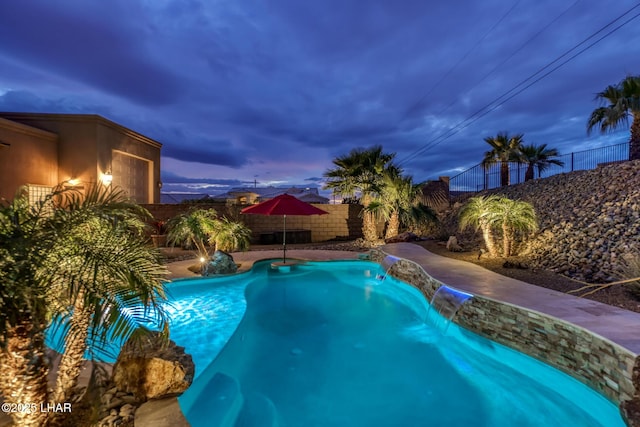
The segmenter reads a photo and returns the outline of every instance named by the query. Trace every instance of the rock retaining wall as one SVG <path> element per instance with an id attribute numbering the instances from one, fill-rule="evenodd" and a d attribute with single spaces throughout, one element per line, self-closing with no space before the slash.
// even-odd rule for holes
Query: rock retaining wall
<path id="1" fill-rule="evenodd" d="M 640 357 L 620 346 L 577 326 L 553 317 L 481 296 L 476 296 L 461 307 L 454 319 L 456 323 L 468 330 L 538 359 L 570 375 L 604 395 L 617 404 L 631 400 L 640 394 L 639 384 L 634 384 L 633 378 L 634 364 L 640 363 Z M 428 275 L 421 266 L 411 261 L 401 259 L 390 268 L 389 273 L 419 289 L 429 301 L 442 283 Z M 381 249 L 372 249 L 370 259 L 379 263 L 386 255 Z M 628 420 L 629 425 L 633 425 L 632 420 Z"/>
<path id="2" fill-rule="evenodd" d="M 539 218 L 540 231 L 532 242 L 529 253 L 534 265 L 570 276 L 580 280 L 598 282 L 614 280 L 621 266 L 622 255 L 633 252 L 637 254 L 640 250 L 640 160 L 602 166 L 592 170 L 568 173 L 492 190 L 489 192 L 532 203 Z M 449 218 L 442 223 L 453 223 L 460 203 L 448 213 Z"/>

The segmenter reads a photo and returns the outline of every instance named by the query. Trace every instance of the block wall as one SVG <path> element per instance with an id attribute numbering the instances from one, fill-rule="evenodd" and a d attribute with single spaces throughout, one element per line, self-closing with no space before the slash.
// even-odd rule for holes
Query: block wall
<path id="1" fill-rule="evenodd" d="M 313 204 L 318 208 L 330 213 L 326 215 L 300 216 L 287 216 L 286 221 L 287 230 L 304 229 L 311 230 L 312 242 L 321 242 L 336 239 L 354 239 L 362 237 L 362 220 L 359 216 L 361 205 L 345 204 L 334 205 L 324 204 Z M 231 219 L 240 221 L 252 230 L 253 242 L 259 242 L 260 233 L 279 231 L 283 229 L 283 216 L 247 215 L 239 213 L 240 208 L 236 206 L 229 206 L 222 202 L 207 204 L 202 203 L 194 204 L 164 204 L 142 205 L 149 210 L 156 220 L 166 220 L 192 208 L 214 209 L 221 215 L 225 215 Z"/>

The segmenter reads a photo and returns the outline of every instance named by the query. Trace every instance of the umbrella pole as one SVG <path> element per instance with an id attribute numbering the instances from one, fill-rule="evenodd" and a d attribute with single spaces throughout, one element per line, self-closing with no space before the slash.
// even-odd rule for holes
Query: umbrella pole
<path id="1" fill-rule="evenodd" d="M 283 259 L 283 263 L 286 263 L 286 215 L 283 215 Z"/>

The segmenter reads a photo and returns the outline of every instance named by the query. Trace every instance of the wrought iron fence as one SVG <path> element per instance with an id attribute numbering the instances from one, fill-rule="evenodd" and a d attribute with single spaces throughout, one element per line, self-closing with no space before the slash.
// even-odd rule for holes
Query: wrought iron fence
<path id="1" fill-rule="evenodd" d="M 534 178 L 543 178 L 558 174 L 580 170 L 594 169 L 599 165 L 629 160 L 629 142 L 581 151 L 558 156 L 554 158 L 564 165 L 551 165 L 540 173 L 536 168 L 534 172 Z M 501 181 L 500 164 L 496 164 L 486 169 L 480 163 L 450 179 L 450 192 L 474 192 L 501 187 Z M 509 162 L 509 184 L 516 184 L 524 182 L 528 166 L 521 163 Z"/>

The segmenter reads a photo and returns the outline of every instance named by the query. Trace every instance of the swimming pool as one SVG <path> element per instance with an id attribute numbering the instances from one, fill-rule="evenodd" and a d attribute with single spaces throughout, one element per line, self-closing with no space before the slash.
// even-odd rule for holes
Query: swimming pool
<path id="1" fill-rule="evenodd" d="M 430 322 L 425 322 L 429 306 L 418 290 L 391 277 L 380 280 L 375 275 L 381 271 L 378 264 L 363 261 L 311 262 L 286 273 L 271 270 L 269 262 L 257 263 L 251 272 L 229 278 L 180 281 L 168 285 L 172 301 L 172 339 L 193 355 L 196 366 L 196 380 L 178 400 L 191 426 L 362 426 L 372 427 L 433 425 L 464 426 L 624 426 L 617 407 L 602 396 L 570 377 L 536 360 L 453 325 L 443 334 Z"/>

